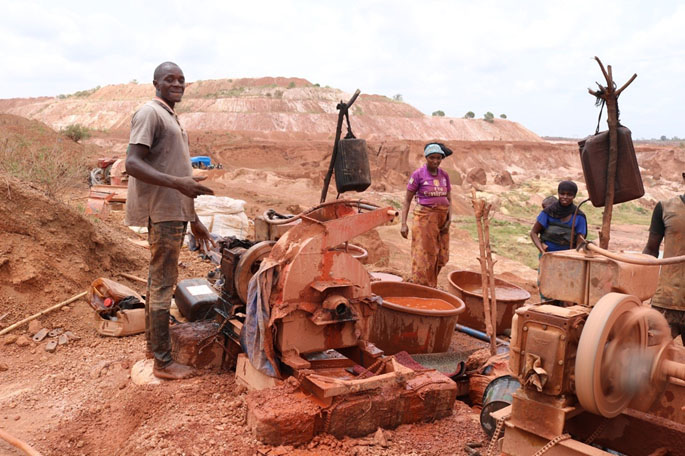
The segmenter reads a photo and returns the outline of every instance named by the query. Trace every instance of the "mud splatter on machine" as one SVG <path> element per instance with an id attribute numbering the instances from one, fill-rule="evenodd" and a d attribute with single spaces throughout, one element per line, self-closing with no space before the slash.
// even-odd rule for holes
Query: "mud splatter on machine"
<path id="1" fill-rule="evenodd" d="M 545 254 L 541 260 L 541 294 L 573 305 L 564 307 L 547 304 L 522 307 L 516 311 L 512 329 L 510 368 L 523 386 L 513 395 L 512 405 L 492 414 L 499 421 L 495 434 L 505 432 L 501 450 L 505 455 L 610 455 L 609 450 L 632 456 L 685 454 L 685 350 L 673 343 L 668 326 L 662 315 L 642 302 L 653 296 L 658 280 L 658 266 L 632 264 L 608 258 L 586 250 L 582 252 L 568 251 Z M 648 262 L 648 255 L 634 254 L 623 258 L 633 263 Z"/>

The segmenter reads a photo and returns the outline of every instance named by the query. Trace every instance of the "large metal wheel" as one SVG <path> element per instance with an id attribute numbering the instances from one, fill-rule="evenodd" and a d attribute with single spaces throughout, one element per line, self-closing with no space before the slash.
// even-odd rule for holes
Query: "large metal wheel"
<path id="1" fill-rule="evenodd" d="M 256 244 L 251 247 L 242 254 L 236 268 L 234 276 L 234 285 L 239 298 L 244 303 L 246 304 L 249 281 L 259 269 L 262 260 L 268 256 L 276 242 L 274 241 L 264 241 Z"/>
<path id="2" fill-rule="evenodd" d="M 632 371 L 631 360 L 635 354 L 644 353 L 647 343 L 648 323 L 642 311 L 643 307 L 640 301 L 634 296 L 616 293 L 609 293 L 601 298 L 592 309 L 583 329 L 578 346 L 575 368 L 575 376 L 576 394 L 582 407 L 588 411 L 609 418 L 617 416 L 625 409 L 636 394 L 635 389 L 626 387 L 626 375 Z"/>

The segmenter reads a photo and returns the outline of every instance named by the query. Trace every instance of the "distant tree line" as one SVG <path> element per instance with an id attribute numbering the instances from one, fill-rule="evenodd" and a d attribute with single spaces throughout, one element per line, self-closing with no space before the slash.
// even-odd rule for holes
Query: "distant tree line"
<path id="1" fill-rule="evenodd" d="M 488 111 L 483 116 L 483 120 L 484 120 L 490 123 L 494 122 L 494 115 L 493 113 Z M 475 114 L 473 111 L 469 111 L 462 117 L 466 119 L 471 119 L 475 118 Z M 498 116 L 502 119 L 507 119 L 507 115 L 503 113 Z"/>

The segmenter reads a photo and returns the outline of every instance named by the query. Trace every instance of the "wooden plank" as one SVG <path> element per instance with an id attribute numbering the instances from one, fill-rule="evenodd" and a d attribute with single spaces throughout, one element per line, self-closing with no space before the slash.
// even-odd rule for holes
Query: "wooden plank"
<path id="1" fill-rule="evenodd" d="M 127 198 L 127 185 L 93 185 L 91 188 L 91 192 L 96 192 L 113 194 L 111 201 L 114 202 L 126 202 Z"/>

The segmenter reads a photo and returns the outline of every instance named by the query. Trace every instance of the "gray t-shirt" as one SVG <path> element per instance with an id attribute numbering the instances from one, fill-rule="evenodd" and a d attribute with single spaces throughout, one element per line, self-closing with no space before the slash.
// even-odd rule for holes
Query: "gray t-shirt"
<path id="1" fill-rule="evenodd" d="M 192 176 L 192 171 L 187 134 L 180 124 L 174 111 L 159 100 L 151 100 L 140 108 L 132 117 L 129 144 L 140 144 L 150 147 L 150 152 L 144 160 L 161 173 L 181 177 Z M 195 221 L 195 214 L 193 200 L 174 189 L 146 183 L 130 176 L 128 184 L 125 224 L 131 226 L 148 226 L 148 218 L 154 223 L 169 221 Z"/>

